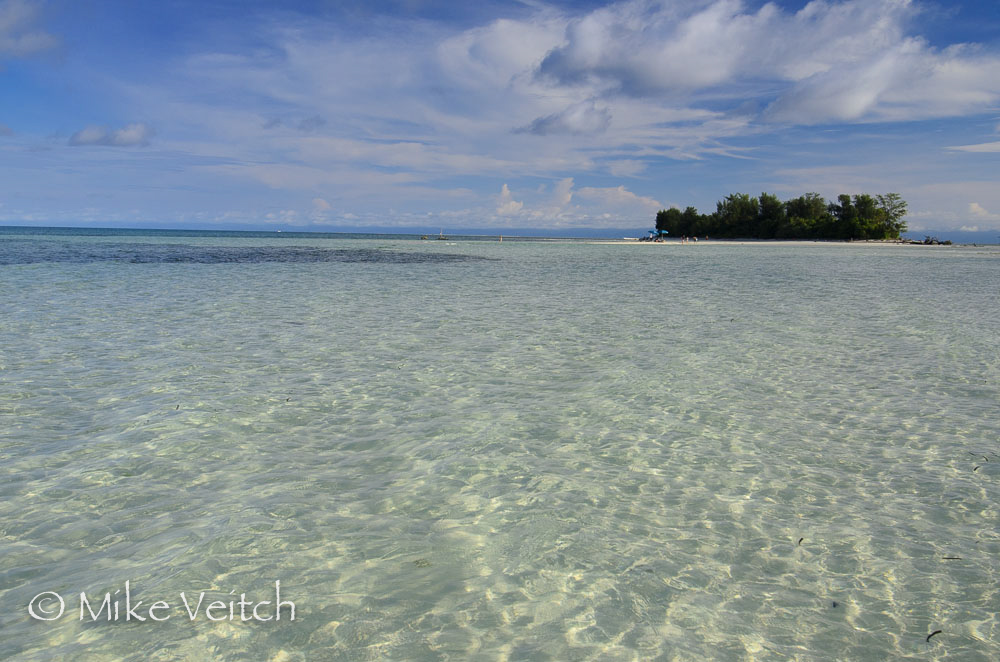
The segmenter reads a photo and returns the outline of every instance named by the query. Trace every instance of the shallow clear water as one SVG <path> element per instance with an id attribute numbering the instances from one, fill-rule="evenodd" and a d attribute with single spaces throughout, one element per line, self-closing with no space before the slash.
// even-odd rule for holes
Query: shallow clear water
<path id="1" fill-rule="evenodd" d="M 384 239 L 151 236 L 9 236 L 0 243 L 0 658 L 19 660 L 775 660 L 1000 659 L 1000 387 L 1000 249 L 826 244 L 614 244 L 567 242 L 424 242 Z M 178 595 L 273 600 L 275 580 L 297 609 L 295 621 L 265 622 L 187 617 Z M 128 580 L 134 601 L 169 603 L 165 623 L 79 619 L 79 592 L 120 600 Z M 47 590 L 64 597 L 66 614 L 50 623 L 29 617 L 28 602 Z M 24 262 L 46 251 L 92 258 Z M 205 256 L 276 255 L 275 259 L 209 259 Z M 162 260 L 157 255 L 197 255 L 204 259 Z M 287 254 L 341 257 L 297 260 Z"/>

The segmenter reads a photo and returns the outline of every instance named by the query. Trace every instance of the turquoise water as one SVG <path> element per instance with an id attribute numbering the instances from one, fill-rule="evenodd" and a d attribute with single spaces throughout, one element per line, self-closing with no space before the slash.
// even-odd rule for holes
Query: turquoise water
<path id="1" fill-rule="evenodd" d="M 994 660 L 1000 658 L 1000 305 L 1000 248 L 786 244 L 412 241 L 401 238 L 140 235 L 43 236 L 5 232 L 0 247 L 0 658 L 16 660 Z M 128 580 L 134 601 L 167 603 L 165 622 L 79 618 L 79 593 L 121 601 Z M 212 600 L 273 600 L 276 581 L 296 620 L 266 621 L 206 618 L 203 608 Z M 66 612 L 53 622 L 31 618 L 27 606 L 43 591 L 61 595 Z M 207 596 L 196 619 L 184 612 L 179 593 Z"/>

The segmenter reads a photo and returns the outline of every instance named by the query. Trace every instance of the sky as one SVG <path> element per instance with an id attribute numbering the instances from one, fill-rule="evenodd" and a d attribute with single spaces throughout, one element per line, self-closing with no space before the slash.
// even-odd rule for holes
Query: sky
<path id="1" fill-rule="evenodd" d="M 786 200 L 811 191 L 824 195 L 899 192 L 908 203 L 910 230 L 999 232 L 1000 224 L 1000 1 L 833 0 L 760 2 L 748 0 L 501 1 L 455 2 L 441 0 L 135 1 L 0 0 L 0 225 L 327 229 L 373 227 L 407 230 L 536 228 L 562 231 L 652 227 L 658 209 L 692 206 L 709 213 L 726 194 L 771 192 Z"/>

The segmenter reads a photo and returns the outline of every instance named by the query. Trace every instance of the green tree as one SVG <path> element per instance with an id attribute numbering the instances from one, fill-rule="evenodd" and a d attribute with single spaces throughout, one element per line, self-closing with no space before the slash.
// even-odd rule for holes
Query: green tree
<path id="1" fill-rule="evenodd" d="M 905 216 L 907 211 L 907 204 L 898 193 L 889 193 L 887 194 L 881 194 L 876 196 L 876 202 L 879 208 L 883 210 L 885 214 L 884 220 L 885 224 L 883 231 L 885 236 L 882 238 L 898 238 L 902 232 L 906 232 L 907 224 L 902 220 Z"/>
<path id="2" fill-rule="evenodd" d="M 823 197 L 817 193 L 811 192 L 797 198 L 790 200 L 785 203 L 787 217 L 796 217 L 813 221 L 820 221 L 826 219 L 829 213 L 827 204 Z"/>
<path id="3" fill-rule="evenodd" d="M 729 237 L 754 237 L 754 227 L 759 209 L 758 199 L 747 194 L 741 193 L 727 195 L 729 196 L 717 203 L 717 210 L 715 214 L 718 227 L 716 234 Z"/>
<path id="4" fill-rule="evenodd" d="M 719 235 L 717 219 L 715 214 L 702 214 L 693 216 L 694 222 L 691 226 L 690 236 L 700 236 Z"/>
<path id="5" fill-rule="evenodd" d="M 812 192 L 785 202 L 786 221 L 777 231 L 776 236 L 782 238 L 818 238 L 826 236 L 833 224 L 833 218 L 828 209 L 828 205 L 824 198 L 817 193 Z"/>
<path id="6" fill-rule="evenodd" d="M 662 210 L 657 213 L 655 229 L 665 231 L 672 235 L 676 235 L 681 221 L 681 213 L 679 209 L 673 207 L 666 210 Z"/>
<path id="7" fill-rule="evenodd" d="M 852 238 L 858 231 L 857 224 L 858 218 L 857 211 L 854 206 L 850 195 L 846 194 L 839 194 L 837 203 L 830 203 L 829 210 L 835 220 L 832 229 L 832 235 L 828 238 L 847 239 Z"/>
<path id="8" fill-rule="evenodd" d="M 785 205 L 777 196 L 767 193 L 761 193 L 759 200 L 759 208 L 757 221 L 755 231 L 753 236 L 760 238 L 773 238 L 777 235 L 778 229 L 785 223 Z"/>
<path id="9" fill-rule="evenodd" d="M 839 195 L 836 202 L 827 203 L 818 193 L 811 193 L 783 202 L 773 195 L 765 192 L 757 198 L 741 193 L 732 194 L 717 203 L 717 210 L 712 214 L 700 215 L 694 207 L 687 207 L 682 213 L 679 209 L 662 210 L 657 215 L 657 228 L 666 230 L 674 236 L 707 235 L 726 237 L 855 239 L 879 239 L 896 238 L 907 228 L 903 220 L 908 206 L 897 193 L 872 196 L 868 194 Z"/>
<path id="10" fill-rule="evenodd" d="M 683 235 L 689 235 L 706 234 L 710 228 L 707 227 L 707 217 L 699 214 L 695 207 L 688 206 L 684 211 L 682 215 L 682 226 L 684 229 Z"/>
<path id="11" fill-rule="evenodd" d="M 883 216 L 884 212 L 877 207 L 875 199 L 867 194 L 858 194 L 853 197 L 853 207 L 855 211 L 855 226 L 850 239 L 882 239 Z"/>

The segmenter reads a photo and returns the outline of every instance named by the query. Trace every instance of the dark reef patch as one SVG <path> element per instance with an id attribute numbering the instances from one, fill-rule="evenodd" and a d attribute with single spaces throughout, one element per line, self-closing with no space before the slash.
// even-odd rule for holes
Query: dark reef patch
<path id="1" fill-rule="evenodd" d="M 211 246 L 179 244 L 133 243 L 115 242 L 87 243 L 52 241 L 11 240 L 0 242 L 0 265 L 17 265 L 41 263 L 72 263 L 119 262 L 142 264 L 177 263 L 207 264 L 300 263 L 369 263 L 402 264 L 443 263 L 478 261 L 489 259 L 476 256 L 434 252 L 401 251 L 385 249 L 357 248 L 336 249 L 304 246 Z"/>

